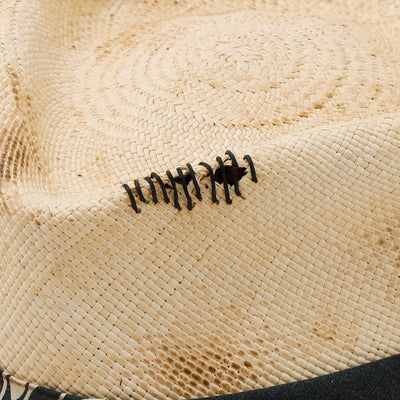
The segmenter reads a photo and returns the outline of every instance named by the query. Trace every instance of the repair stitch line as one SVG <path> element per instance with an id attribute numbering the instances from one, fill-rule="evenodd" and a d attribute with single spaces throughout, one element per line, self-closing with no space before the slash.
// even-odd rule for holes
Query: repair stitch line
<path id="1" fill-rule="evenodd" d="M 153 172 L 148 176 L 143 179 L 148 182 L 153 203 L 157 204 L 159 202 L 155 185 L 156 182 L 161 188 L 165 204 L 170 202 L 167 189 L 173 189 L 173 204 L 176 209 L 181 210 L 181 206 L 179 202 L 179 195 L 177 185 L 181 184 L 187 201 L 186 204 L 188 210 L 194 209 L 194 203 L 190 194 L 188 186 L 190 182 L 193 182 L 196 198 L 201 201 L 202 197 L 199 184 L 192 166 L 189 162 L 186 166 L 189 172 L 185 174 L 180 167 L 176 168 L 178 176 L 173 176 L 170 170 L 165 172 L 170 183 L 165 183 L 157 173 Z M 200 162 L 199 165 L 204 166 L 208 172 L 211 185 L 211 198 L 213 203 L 219 204 L 216 194 L 216 183 L 222 183 L 224 188 L 225 200 L 227 204 L 232 204 L 232 200 L 230 196 L 229 187 L 233 185 L 235 194 L 240 197 L 239 181 L 247 172 L 246 168 L 240 167 L 233 153 L 229 149 L 225 153 L 231 161 L 231 165 L 225 165 L 221 157 L 217 157 L 218 168 L 214 171 L 210 165 L 204 162 Z M 141 209 L 138 205 L 134 193 L 128 184 L 121 185 L 127 192 L 131 202 L 131 206 L 136 213 L 140 213 Z M 243 158 L 250 166 L 251 180 L 257 184 L 258 180 L 252 158 L 246 154 Z M 144 195 L 139 181 L 136 179 L 134 182 L 137 198 L 144 203 L 151 203 Z"/>

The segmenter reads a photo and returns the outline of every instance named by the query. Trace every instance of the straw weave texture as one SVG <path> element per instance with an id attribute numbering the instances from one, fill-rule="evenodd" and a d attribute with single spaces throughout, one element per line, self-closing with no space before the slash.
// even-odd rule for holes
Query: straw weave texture
<path id="1" fill-rule="evenodd" d="M 73 394 L 114 399 L 182 399 L 249 390 L 322 375 L 400 353 L 400 1 L 255 1 L 1 0 L 0 9 L 0 368 L 20 379 Z M 156 186 L 159 202 L 140 203 L 141 213 L 135 213 L 121 184 L 128 183 L 136 196 L 134 180 L 138 180 L 147 199 L 152 195 L 144 178 L 155 172 L 167 183 L 166 171 L 186 166 L 192 164 L 203 196 L 189 212 L 182 184 L 178 187 L 182 211 L 162 201 L 161 187 Z M 225 204 L 223 184 L 217 183 L 218 204 L 211 202 L 210 176 L 201 161 L 216 169 L 218 155 L 229 165 L 228 148 L 247 172 L 240 180 L 241 196 L 232 196 L 233 204 Z M 245 154 L 252 156 L 259 183 L 252 181 Z M 194 200 L 194 184 L 187 185 Z"/>

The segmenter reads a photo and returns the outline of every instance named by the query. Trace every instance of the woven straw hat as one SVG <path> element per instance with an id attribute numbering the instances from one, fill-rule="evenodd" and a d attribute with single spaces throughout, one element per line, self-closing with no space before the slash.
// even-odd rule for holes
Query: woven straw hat
<path id="1" fill-rule="evenodd" d="M 28 396 L 37 386 L 74 395 L 115 399 L 182 399 L 235 393 L 320 377 L 400 354 L 400 1 L 293 1 L 207 0 L 180 1 L 80 0 L 3 0 L 0 5 L 0 369 L 5 370 L 0 388 L 0 398 Z"/>

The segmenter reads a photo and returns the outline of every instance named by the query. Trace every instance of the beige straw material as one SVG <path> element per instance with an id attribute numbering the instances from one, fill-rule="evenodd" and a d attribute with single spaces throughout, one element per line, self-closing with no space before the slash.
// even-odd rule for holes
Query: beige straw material
<path id="1" fill-rule="evenodd" d="M 319 376 L 400 353 L 400 1 L 260 1 L 2 0 L 0 7 L 0 368 L 22 380 L 74 394 L 115 399 L 182 399 L 254 389 Z M 176 185 L 182 210 L 173 207 L 173 186 L 166 187 L 171 203 L 165 204 L 160 185 L 154 180 L 159 203 L 154 203 L 147 178 L 153 171 L 167 184 L 166 170 L 187 172 L 187 162 L 194 168 L 203 200 L 196 199 L 194 181 L 189 182 L 187 191 L 196 204 L 189 212 L 182 182 Z M 216 183 L 218 204 L 212 202 L 210 175 L 203 162 L 218 170 L 217 156 L 227 165 L 231 164 L 225 151 L 230 149 L 247 173 L 239 181 L 241 197 L 229 186 L 232 204 L 226 204 L 224 184 Z M 135 213 L 123 184 L 128 184 L 142 213 Z M 259 182 L 254 182 L 245 154 L 252 158 Z M 133 181 L 137 179 L 148 203 L 141 202 Z"/>

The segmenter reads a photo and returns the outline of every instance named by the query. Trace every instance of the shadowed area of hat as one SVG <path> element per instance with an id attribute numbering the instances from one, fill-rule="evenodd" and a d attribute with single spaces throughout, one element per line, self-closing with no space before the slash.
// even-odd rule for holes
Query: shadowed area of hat
<path id="1" fill-rule="evenodd" d="M 399 353 L 400 310 L 400 158 L 399 2 L 305 1 L 94 1 L 5 0 L 0 7 L 0 252 L 0 367 L 18 378 L 71 394 L 114 399 L 175 399 L 211 396 L 265 387 L 323 375 Z M 141 213 L 134 213 L 121 184 L 132 185 L 137 178 L 147 199 L 152 195 L 144 178 L 155 172 L 167 183 L 166 171 L 189 164 L 193 165 L 203 197 L 188 211 L 182 185 L 177 185 L 182 211 L 162 202 L 140 203 Z M 216 171 L 218 155 L 227 160 L 227 148 L 238 156 L 241 196 L 234 197 L 232 205 L 226 205 L 220 175 L 215 186 L 219 204 L 211 202 L 210 176 L 200 162 L 209 163 Z M 245 155 L 252 156 L 259 182 L 253 182 Z M 187 184 L 194 200 L 194 188 L 192 180 Z"/>

